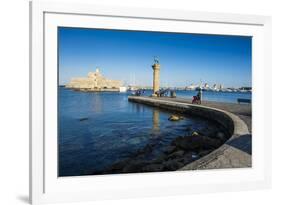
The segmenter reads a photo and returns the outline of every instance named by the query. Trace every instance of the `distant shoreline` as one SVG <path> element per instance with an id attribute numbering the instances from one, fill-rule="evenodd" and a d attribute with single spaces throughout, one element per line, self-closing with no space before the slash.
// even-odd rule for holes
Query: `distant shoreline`
<path id="1" fill-rule="evenodd" d="M 114 91 L 119 91 L 119 89 L 117 88 L 101 88 L 97 89 L 87 88 L 69 88 L 67 89 L 71 89 L 75 91 L 79 91 L 86 92 L 84 91 L 93 92 L 101 92 Z M 223 93 L 247 93 L 251 94 L 252 92 L 253 91 L 249 91 L 243 90 L 245 91 L 238 90 L 234 91 L 214 90 L 206 90 L 204 89 L 201 91 L 206 92 Z M 196 90 L 186 89 L 180 88 L 175 88 L 172 90 L 179 91 L 193 91 L 195 92 L 199 90 Z M 151 88 L 138 88 L 146 91 L 150 91 L 154 89 Z M 65 85 L 60 85 L 57 87 L 67 88 L 67 86 Z M 169 89 L 165 87 L 164 87 L 160 89 Z M 130 92 L 128 89 L 127 92 Z"/>

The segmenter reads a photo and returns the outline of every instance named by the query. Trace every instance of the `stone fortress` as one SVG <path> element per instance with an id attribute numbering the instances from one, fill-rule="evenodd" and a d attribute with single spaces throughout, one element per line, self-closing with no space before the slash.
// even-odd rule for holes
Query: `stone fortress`
<path id="1" fill-rule="evenodd" d="M 95 72 L 89 72 L 87 76 L 88 77 L 82 77 L 72 78 L 70 82 L 64 87 L 69 88 L 76 90 L 83 91 L 120 91 L 120 89 L 122 86 L 122 81 L 118 80 L 111 80 L 104 77 L 101 73 L 98 68 L 97 68 Z"/>

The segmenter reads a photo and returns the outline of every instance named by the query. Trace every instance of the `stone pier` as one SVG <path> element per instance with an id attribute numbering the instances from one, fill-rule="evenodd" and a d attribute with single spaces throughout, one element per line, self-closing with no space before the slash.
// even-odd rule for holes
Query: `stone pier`
<path id="1" fill-rule="evenodd" d="M 144 97 L 134 96 L 129 96 L 128 100 L 136 103 L 140 103 L 165 109 L 175 112 L 183 112 L 189 114 L 195 115 L 216 121 L 225 127 L 229 131 L 230 137 L 223 145 L 209 154 L 191 163 L 184 166 L 179 170 L 217 169 L 220 168 L 244 168 L 252 166 L 252 146 L 251 123 L 251 105 L 237 104 L 233 103 L 205 102 L 201 105 L 190 104 L 191 100 L 183 99 L 161 98 Z"/>

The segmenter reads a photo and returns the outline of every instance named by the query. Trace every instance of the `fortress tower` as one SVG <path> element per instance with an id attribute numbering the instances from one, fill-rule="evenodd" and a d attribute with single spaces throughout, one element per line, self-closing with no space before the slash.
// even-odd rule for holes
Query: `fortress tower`
<path id="1" fill-rule="evenodd" d="M 155 58 L 154 59 L 154 64 L 152 65 L 153 71 L 153 92 L 152 96 L 156 96 L 156 92 L 159 91 L 160 85 L 160 67 L 159 60 Z"/>

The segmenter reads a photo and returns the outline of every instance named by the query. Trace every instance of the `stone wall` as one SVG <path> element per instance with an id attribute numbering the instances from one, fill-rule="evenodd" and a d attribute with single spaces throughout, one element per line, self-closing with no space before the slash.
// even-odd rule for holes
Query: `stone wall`
<path id="1" fill-rule="evenodd" d="M 231 168 L 252 167 L 252 162 L 251 155 L 242 150 L 236 148 L 237 146 L 237 141 L 243 144 L 245 137 L 251 137 L 246 123 L 242 120 L 236 115 L 232 113 L 223 110 L 200 105 L 196 105 L 178 102 L 159 100 L 156 98 L 129 96 L 128 100 L 134 102 L 145 104 L 174 111 L 196 115 L 202 117 L 218 122 L 228 130 L 230 136 L 228 140 L 220 147 L 209 154 L 187 165 L 179 170 L 189 170 L 208 169 L 227 168 Z"/>
<path id="2" fill-rule="evenodd" d="M 72 78 L 70 82 L 67 84 L 66 85 L 67 88 L 80 89 L 94 90 L 107 89 L 118 89 L 122 86 L 122 82 L 118 80 L 113 80 L 107 79 L 103 76 L 102 75 L 98 69 L 97 68 L 96 72 L 89 72 L 87 77 L 84 77 Z"/>

